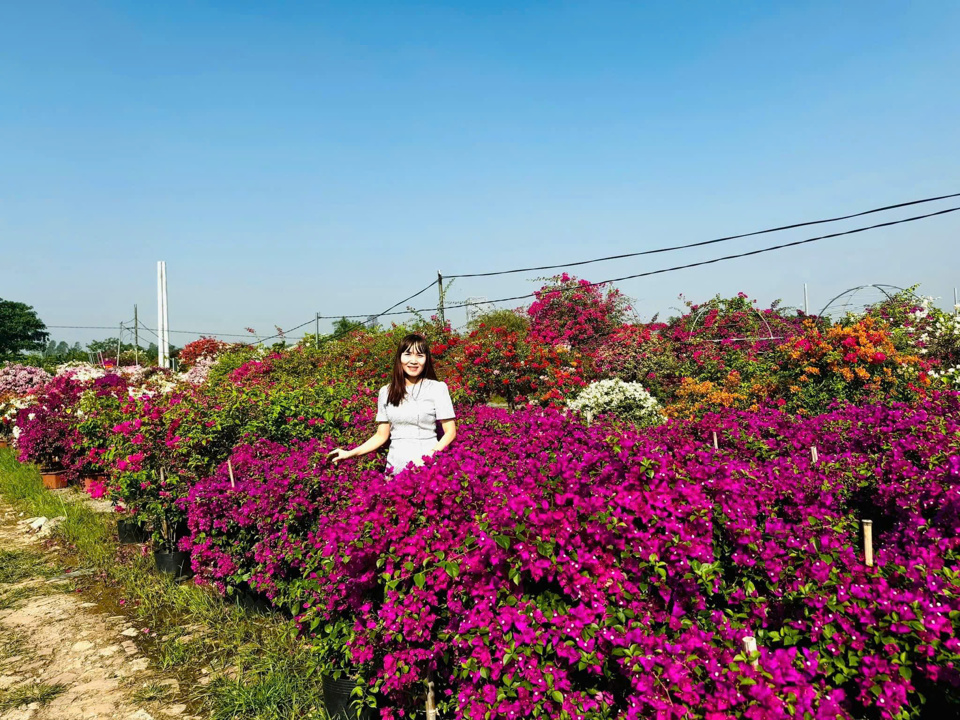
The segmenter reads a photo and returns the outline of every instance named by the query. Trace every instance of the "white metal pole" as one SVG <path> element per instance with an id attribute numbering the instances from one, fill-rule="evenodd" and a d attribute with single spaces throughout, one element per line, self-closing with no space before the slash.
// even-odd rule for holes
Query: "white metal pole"
<path id="1" fill-rule="evenodd" d="M 162 261 L 158 261 L 157 266 L 157 288 L 158 310 L 158 320 L 157 325 L 158 331 L 157 335 L 158 339 L 158 364 L 161 368 L 165 366 L 164 349 L 162 338 L 163 316 L 163 293 L 162 284 L 163 278 L 162 265 Z"/>
<path id="2" fill-rule="evenodd" d="M 807 284 L 808 283 L 804 283 L 804 314 L 809 315 L 808 293 Z"/>
<path id="3" fill-rule="evenodd" d="M 168 312 L 168 293 L 166 267 L 165 260 L 163 263 L 163 316 L 164 314 L 163 335 L 164 351 L 166 362 L 166 367 L 169 368 L 172 366 L 170 356 L 169 321 Z"/>

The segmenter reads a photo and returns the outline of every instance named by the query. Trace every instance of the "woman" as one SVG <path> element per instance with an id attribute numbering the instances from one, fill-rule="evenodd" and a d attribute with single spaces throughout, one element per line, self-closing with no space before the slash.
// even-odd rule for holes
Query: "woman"
<path id="1" fill-rule="evenodd" d="M 329 453 L 334 463 L 348 458 L 367 454 L 381 448 L 389 439 L 390 443 L 387 459 L 387 472 L 394 474 L 405 468 L 411 462 L 421 466 L 424 457 L 446 448 L 456 437 L 455 414 L 446 384 L 437 380 L 427 339 L 419 334 L 408 334 L 401 341 L 396 351 L 390 383 L 379 390 L 376 420 L 378 424 L 377 432 L 362 444 L 350 450 L 338 448 Z M 442 422 L 443 436 L 437 440 L 436 421 Z"/>

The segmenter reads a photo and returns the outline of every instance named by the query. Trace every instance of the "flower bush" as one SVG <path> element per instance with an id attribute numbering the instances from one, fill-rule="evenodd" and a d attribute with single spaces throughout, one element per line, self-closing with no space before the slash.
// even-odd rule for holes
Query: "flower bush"
<path id="1" fill-rule="evenodd" d="M 202 337 L 199 339 L 186 344 L 180 351 L 177 357 L 179 363 L 184 370 L 188 370 L 194 367 L 200 359 L 204 359 L 215 360 L 219 354 L 230 348 L 230 344 L 211 337 Z"/>
<path id="2" fill-rule="evenodd" d="M 629 308 L 629 301 L 616 289 L 608 289 L 605 294 L 602 288 L 565 273 L 552 278 L 534 294 L 536 299 L 527 310 L 530 321 L 529 335 L 532 340 L 547 345 L 562 345 L 578 348 L 590 347 L 613 331 L 622 321 Z"/>
<path id="3" fill-rule="evenodd" d="M 76 380 L 68 373 L 51 379 L 36 396 L 35 403 L 17 411 L 16 421 L 18 457 L 21 462 L 33 462 L 45 470 L 66 472 L 69 481 L 76 479 L 76 456 L 79 443 L 73 417 L 76 405 L 83 390 L 83 383 Z"/>
<path id="4" fill-rule="evenodd" d="M 641 427 L 663 424 L 665 417 L 656 399 L 639 383 L 631 383 L 616 379 L 607 379 L 591 383 L 573 399 L 566 402 L 569 408 L 586 416 L 589 421 L 602 414 L 610 414 Z"/>
<path id="5" fill-rule="evenodd" d="M 108 370 L 101 366 L 82 361 L 71 361 L 57 366 L 56 371 L 56 377 L 68 376 L 78 382 L 83 382 L 97 379 L 108 374 Z"/>
<path id="6" fill-rule="evenodd" d="M 480 411 L 461 441 L 420 468 L 386 481 L 379 472 L 357 471 L 349 501 L 330 513 L 318 512 L 313 535 L 283 552 L 285 600 L 330 667 L 348 668 L 362 677 L 369 702 L 386 702 L 385 718 L 414 703 L 421 683 L 430 674 L 445 691 L 444 709 L 459 717 L 669 717 L 678 710 L 688 717 L 907 717 L 954 707 L 960 582 L 956 573 L 960 456 L 957 396 L 943 396 L 918 408 L 871 406 L 800 421 L 776 411 L 720 414 L 639 434 L 578 426 L 551 411 Z M 865 568 L 857 545 L 859 519 L 870 516 L 877 527 L 877 567 Z M 756 670 L 740 648 L 743 635 L 757 636 L 761 647 Z M 720 451 L 706 447 L 713 430 L 722 438 Z M 321 469 L 315 477 L 323 486 L 339 485 Z M 820 464 L 811 463 L 810 442 L 820 446 Z M 269 572 L 269 563 L 249 572 Z"/>
<path id="7" fill-rule="evenodd" d="M 794 338 L 783 347 L 785 371 L 780 374 L 781 391 L 791 409 L 815 413 L 826 409 L 831 403 L 839 401 L 873 401 L 886 397 L 909 399 L 921 394 L 928 381 L 925 364 L 919 355 L 902 352 L 895 347 L 888 326 L 882 321 L 867 317 L 848 326 L 837 325 L 824 330 L 807 321 L 805 333 Z"/>
<path id="8" fill-rule="evenodd" d="M 190 375 L 122 370 L 123 376 L 76 366 L 13 397 L 21 458 L 58 464 L 74 474 L 93 468 L 108 471 L 107 496 L 152 524 L 158 548 L 190 550 L 198 578 L 225 592 L 255 590 L 289 613 L 327 671 L 356 679 L 362 700 L 388 718 L 408 717 L 421 704 L 424 681 L 433 678 L 446 716 L 493 720 L 522 718 L 890 718 L 953 717 L 960 706 L 960 396 L 929 380 L 951 358 L 952 327 L 906 302 L 837 323 L 757 308 L 745 297 L 711 301 L 665 323 L 629 326 L 550 308 L 556 297 L 543 297 L 527 328 L 479 324 L 464 336 L 432 321 L 417 325 L 430 335 L 439 371 L 455 392 L 460 431 L 456 442 L 418 467 L 387 477 L 377 456 L 330 465 L 326 454 L 335 444 L 354 445 L 372 432 L 376 389 L 383 384 L 396 340 L 408 328 L 359 329 L 319 347 L 266 351 L 240 346 L 197 361 Z M 859 544 L 862 520 L 873 520 L 876 563 L 867 568 Z M 578 342 L 554 342 L 581 321 L 593 329 Z M 664 423 L 646 383 L 659 395 L 670 420 Z M 481 405 L 493 398 L 509 400 L 511 412 Z M 755 636 L 759 652 L 747 656 L 742 640 Z"/>
<path id="9" fill-rule="evenodd" d="M 6 363 L 0 369 L 0 403 L 5 398 L 30 395 L 43 386 L 52 376 L 40 368 L 14 363 Z"/>
<path id="10" fill-rule="evenodd" d="M 926 297 L 914 308 L 909 316 L 912 321 L 909 330 L 915 337 L 919 353 L 934 366 L 928 373 L 930 378 L 944 382 L 949 385 L 960 386 L 960 306 L 955 306 L 953 314 L 944 313 L 932 305 L 933 299 Z"/>
<path id="11" fill-rule="evenodd" d="M 480 326 L 463 341 L 460 359 L 454 365 L 456 385 L 462 387 L 467 397 L 478 402 L 485 402 L 496 397 L 503 398 L 511 407 L 528 402 L 543 404 L 561 404 L 565 397 L 585 384 L 582 374 L 582 357 L 576 352 L 557 346 L 546 345 L 528 340 L 516 332 L 505 328 Z"/>
<path id="12" fill-rule="evenodd" d="M 600 378 L 616 378 L 628 382 L 641 382 L 658 400 L 665 401 L 671 396 L 682 377 L 680 362 L 674 351 L 676 346 L 663 334 L 664 324 L 652 323 L 647 325 L 623 325 L 610 334 L 597 348 L 592 357 L 592 372 Z"/>

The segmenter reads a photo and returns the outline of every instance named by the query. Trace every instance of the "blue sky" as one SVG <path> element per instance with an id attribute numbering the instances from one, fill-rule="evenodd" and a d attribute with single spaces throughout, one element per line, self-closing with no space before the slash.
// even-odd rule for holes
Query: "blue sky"
<path id="1" fill-rule="evenodd" d="M 135 302 L 149 327 L 156 327 L 156 260 L 168 262 L 171 329 L 231 333 L 293 327 L 315 314 L 375 313 L 429 283 L 439 268 L 445 275 L 562 262 L 689 242 L 960 190 L 960 5 L 954 2 L 523 3 L 37 2 L 0 6 L 0 297 L 30 303 L 48 325 L 108 325 L 128 320 Z M 742 290 L 762 301 L 799 305 L 807 282 L 813 311 L 845 288 L 868 283 L 914 284 L 949 305 L 960 278 L 955 247 L 960 238 L 960 214 L 751 258 L 621 283 L 643 319 L 676 306 L 678 293 L 697 301 Z M 579 274 L 596 281 L 820 234 L 809 229 L 706 248 L 588 266 Z M 536 289 L 526 276 L 455 281 L 448 298 L 513 296 Z M 85 341 L 111 332 L 56 329 L 56 339 Z"/>

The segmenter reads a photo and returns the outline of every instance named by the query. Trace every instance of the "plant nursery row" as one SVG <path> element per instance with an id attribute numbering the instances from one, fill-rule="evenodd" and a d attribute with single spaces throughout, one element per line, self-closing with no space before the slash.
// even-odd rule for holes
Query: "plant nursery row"
<path id="1" fill-rule="evenodd" d="M 119 519 L 147 530 L 160 565 L 226 595 L 257 594 L 291 619 L 329 677 L 346 681 L 362 717 L 402 718 L 421 712 L 430 686 L 441 716 L 485 719 L 546 718 L 945 718 L 960 715 L 960 319 L 907 291 L 859 315 L 832 320 L 755 304 L 744 295 L 692 305 L 667 321 L 637 322 L 620 294 L 564 275 L 548 280 L 529 309 L 490 312 L 459 333 L 433 319 L 266 349 L 205 339 L 184 347 L 179 375 L 155 368 L 66 365 L 52 375 L 23 363 L 0 367 L 0 438 L 48 473 L 51 486 L 82 482 L 92 496 L 110 499 Z M 417 466 L 387 476 L 382 454 L 330 464 L 328 452 L 360 443 L 375 430 L 377 390 L 387 382 L 397 341 L 412 329 L 424 334 L 457 407 L 457 441 Z"/>

